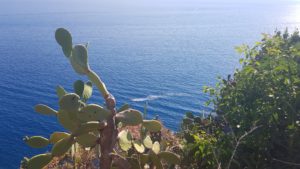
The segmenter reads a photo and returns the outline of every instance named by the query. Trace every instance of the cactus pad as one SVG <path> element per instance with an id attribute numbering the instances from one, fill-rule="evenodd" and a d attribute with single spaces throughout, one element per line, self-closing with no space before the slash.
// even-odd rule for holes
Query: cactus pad
<path id="1" fill-rule="evenodd" d="M 64 110 L 59 110 L 58 115 L 57 113 L 58 120 L 63 127 L 68 130 L 72 132 L 73 132 L 78 128 L 80 124 L 79 120 L 74 119 L 74 120 L 70 118 L 69 113 L 70 115 L 70 113 Z"/>
<path id="2" fill-rule="evenodd" d="M 133 145 L 136 151 L 140 153 L 144 153 L 145 149 L 144 145 L 139 141 L 137 140 L 133 142 Z"/>
<path id="3" fill-rule="evenodd" d="M 42 148 L 48 145 L 49 144 L 49 140 L 46 138 L 41 136 L 37 136 L 27 137 L 27 136 L 23 139 L 27 145 L 34 148 Z"/>
<path id="4" fill-rule="evenodd" d="M 79 143 L 82 146 L 86 148 L 87 147 L 92 147 L 96 145 L 98 139 L 99 138 L 95 136 L 95 135 L 87 133 L 88 134 L 79 135 L 81 136 L 76 137 L 75 141 Z"/>
<path id="5" fill-rule="evenodd" d="M 127 104 L 124 104 L 116 111 L 119 112 L 129 109 L 131 107 Z"/>
<path id="6" fill-rule="evenodd" d="M 144 140 L 143 139 L 143 144 L 144 144 L 146 148 L 151 149 L 153 146 L 153 144 L 150 136 L 146 136 Z"/>
<path id="7" fill-rule="evenodd" d="M 77 130 L 73 133 L 74 135 L 79 136 L 86 133 L 95 131 L 99 130 L 103 128 L 107 125 L 107 123 L 103 121 L 102 122 L 94 121 L 88 121 L 90 122 L 82 123 L 81 124 Z"/>
<path id="8" fill-rule="evenodd" d="M 72 50 L 72 37 L 70 33 L 70 32 L 63 28 L 58 28 L 55 33 L 55 38 L 58 44 L 61 46 L 65 56 L 68 57 L 70 57 Z"/>
<path id="9" fill-rule="evenodd" d="M 61 140 L 54 144 L 54 147 L 53 145 L 51 152 L 53 157 L 54 156 L 61 156 L 65 154 L 71 147 L 74 142 L 74 141 L 73 137 L 69 136 L 70 137 L 67 137 Z"/>
<path id="10" fill-rule="evenodd" d="M 162 163 L 161 162 L 157 154 L 156 154 L 152 152 L 150 154 L 150 158 L 154 165 L 155 165 L 156 169 L 163 169 Z"/>
<path id="11" fill-rule="evenodd" d="M 70 134 L 65 132 L 55 132 L 51 134 L 49 141 L 51 144 L 55 144 L 56 143 L 62 139 L 63 139 L 70 136 Z"/>
<path id="12" fill-rule="evenodd" d="M 161 130 L 162 126 L 162 125 L 159 121 L 155 120 L 143 120 L 143 125 L 148 131 L 153 132 L 157 132 Z"/>
<path id="13" fill-rule="evenodd" d="M 78 114 L 78 118 L 81 122 L 96 121 L 102 121 L 107 119 L 107 118 L 111 113 L 111 112 L 98 105 L 94 104 L 90 104 L 80 110 Z"/>
<path id="14" fill-rule="evenodd" d="M 128 131 L 124 130 L 122 131 L 118 134 L 119 144 L 120 148 L 125 151 L 128 151 L 132 146 L 132 137 L 130 133 Z"/>
<path id="15" fill-rule="evenodd" d="M 75 45 L 72 51 L 72 56 L 70 57 L 70 61 L 73 68 L 78 74 L 83 75 L 87 74 L 90 70 L 88 63 L 88 55 L 86 47 L 83 45 Z"/>
<path id="16" fill-rule="evenodd" d="M 40 169 L 47 165 L 52 159 L 52 157 L 51 153 L 47 153 L 45 154 L 41 154 L 34 156 L 30 159 L 28 161 L 26 165 L 27 167 L 25 168 L 30 169 Z"/>
<path id="17" fill-rule="evenodd" d="M 129 109 L 125 110 L 121 112 L 120 112 L 116 115 L 116 119 L 120 122 L 121 122 L 125 125 L 133 126 L 142 123 L 143 118 L 141 112 L 140 112 L 137 110 L 132 109 Z"/>
<path id="18" fill-rule="evenodd" d="M 152 151 L 156 154 L 158 154 L 160 151 L 160 146 L 159 142 L 155 141 L 157 142 L 154 142 L 152 149 Z"/>
<path id="19" fill-rule="evenodd" d="M 74 92 L 80 97 L 84 100 L 86 100 L 90 98 L 92 94 L 92 83 L 90 82 L 84 83 L 83 81 L 79 80 L 78 80 L 74 83 L 73 88 L 74 86 Z"/>
<path id="20" fill-rule="evenodd" d="M 59 85 L 56 87 L 56 92 L 59 99 L 61 99 L 61 97 L 67 94 L 67 93 L 63 87 Z"/>
<path id="21" fill-rule="evenodd" d="M 180 164 L 180 157 L 174 153 L 173 152 L 163 151 L 165 152 L 160 152 L 158 155 L 159 158 L 166 161 L 167 163 L 172 164 Z"/>
<path id="22" fill-rule="evenodd" d="M 53 116 L 57 115 L 57 111 L 55 111 L 55 110 L 51 108 L 46 105 L 42 104 L 37 104 L 39 105 L 36 105 L 34 109 L 35 109 L 35 111 L 41 114 L 48 115 L 55 115 Z"/>
<path id="23" fill-rule="evenodd" d="M 78 111 L 81 106 L 80 99 L 80 98 L 77 94 L 73 93 L 71 93 L 64 95 L 59 101 L 59 105 L 61 110 L 65 110 L 69 112 L 73 112 L 73 113 Z"/>

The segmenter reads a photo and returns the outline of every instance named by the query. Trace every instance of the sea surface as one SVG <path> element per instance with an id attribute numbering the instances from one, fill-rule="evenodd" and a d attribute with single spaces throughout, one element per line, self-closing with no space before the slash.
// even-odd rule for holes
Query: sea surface
<path id="1" fill-rule="evenodd" d="M 287 26 L 291 31 L 300 26 L 300 7 L 298 1 L 267 1 L 263 2 L 231 1 L 171 1 L 127 1 L 115 1 L 102 3 L 95 1 L 60 1 L 56 0 L 34 1 L 1 0 L 0 5 L 0 169 L 9 169 L 18 168 L 23 155 L 30 157 L 38 153 L 43 153 L 51 148 L 33 149 L 26 146 L 22 140 L 23 136 L 41 135 L 48 138 L 52 131 L 64 131 L 55 118 L 40 115 L 34 112 L 33 107 L 38 103 L 46 104 L 55 109 L 59 108 L 55 89 L 57 85 L 62 85 L 69 92 L 73 91 L 73 82 L 79 79 L 86 81 L 87 77 L 76 75 L 54 38 L 54 31 L 60 27 L 65 27 L 72 33 L 74 43 L 89 43 L 89 60 L 91 68 L 100 75 L 110 91 L 116 98 L 118 106 L 128 102 L 133 108 L 143 111 L 146 103 L 148 104 L 147 118 L 152 118 L 157 114 L 166 127 L 177 132 L 180 127 L 180 122 L 185 112 L 190 111 L 199 114 L 212 112 L 212 108 L 203 105 L 210 97 L 202 92 L 203 86 L 212 86 L 216 84 L 218 76 L 225 77 L 241 66 L 237 63 L 240 57 L 235 51 L 234 47 L 243 44 L 252 45 L 261 38 L 261 33 L 272 33 L 276 30 L 284 30 Z M 102 104 L 103 100 L 95 89 L 90 103 Z"/>

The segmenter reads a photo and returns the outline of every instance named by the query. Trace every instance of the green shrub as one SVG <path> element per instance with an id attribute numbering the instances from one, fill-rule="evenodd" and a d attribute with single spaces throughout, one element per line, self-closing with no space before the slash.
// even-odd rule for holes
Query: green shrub
<path id="1" fill-rule="evenodd" d="M 283 34 L 278 31 L 272 36 L 264 34 L 263 39 L 251 48 L 245 45 L 237 48 L 238 52 L 243 53 L 245 57 L 240 60 L 242 66 L 241 70 L 236 70 L 233 75 L 221 80 L 216 88 L 206 88 L 205 90 L 211 93 L 213 97 L 214 108 L 218 116 L 223 119 L 231 128 L 235 138 L 239 138 L 252 129 L 258 127 L 255 131 L 248 135 L 240 144 L 234 156 L 234 163 L 231 168 L 287 168 L 300 167 L 288 162 L 299 163 L 300 159 L 299 151 L 300 151 L 300 85 L 300 38 L 298 30 L 290 35 L 286 30 Z"/>
<path id="2" fill-rule="evenodd" d="M 267 168 L 271 169 L 294 168 L 299 168 L 300 157 L 299 153 L 300 149 L 300 53 L 300 38 L 298 30 L 290 35 L 286 30 L 283 34 L 277 30 L 273 36 L 264 34 L 263 39 L 252 47 L 245 45 L 237 48 L 238 52 L 244 55 L 244 58 L 240 59 L 242 66 L 240 70 L 236 70 L 233 75 L 228 75 L 227 79 L 220 79 L 219 83 L 214 87 L 205 87 L 204 91 L 210 94 L 212 98 L 207 104 L 213 103 L 215 116 L 211 116 L 199 118 L 188 112 L 183 120 L 180 135 L 183 139 L 183 146 L 184 150 L 182 164 L 183 168 L 195 169 L 198 168 L 204 169 L 215 168 L 233 169 L 244 168 Z"/>

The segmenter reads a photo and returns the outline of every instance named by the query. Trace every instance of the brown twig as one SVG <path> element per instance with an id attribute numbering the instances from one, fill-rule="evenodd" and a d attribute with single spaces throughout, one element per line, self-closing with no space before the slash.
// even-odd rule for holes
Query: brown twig
<path id="1" fill-rule="evenodd" d="M 300 166 L 300 163 L 297 163 L 285 161 L 274 158 L 271 160 L 275 161 L 285 164 L 295 166 Z"/>
<path id="2" fill-rule="evenodd" d="M 250 130 L 251 131 L 246 132 L 240 137 L 238 138 L 232 154 L 228 164 L 226 168 L 226 169 L 230 169 L 230 167 L 236 153 L 236 151 L 242 140 L 257 129 L 263 126 L 256 126 L 254 127 Z"/>

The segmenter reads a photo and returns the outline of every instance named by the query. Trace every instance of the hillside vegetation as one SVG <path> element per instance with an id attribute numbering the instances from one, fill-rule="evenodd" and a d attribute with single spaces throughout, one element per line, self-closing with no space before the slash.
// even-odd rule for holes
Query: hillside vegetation
<path id="1" fill-rule="evenodd" d="M 144 119 L 146 111 L 142 113 L 125 104 L 117 110 L 116 105 L 116 100 L 106 87 L 99 76 L 89 67 L 88 60 L 87 45 L 73 45 L 71 34 L 63 28 L 59 28 L 56 32 L 56 39 L 67 59 L 78 74 L 87 76 L 90 81 L 86 82 L 79 80 L 75 81 L 73 92 L 65 91 L 60 85 L 57 89 L 59 104 L 59 111 L 42 104 L 37 105 L 35 109 L 38 113 L 55 116 L 67 132 L 55 132 L 47 138 L 40 136 L 25 137 L 24 141 L 33 148 L 39 148 L 53 144 L 51 151 L 29 158 L 24 158 L 21 164 L 22 168 L 33 169 L 44 168 L 90 168 L 113 169 L 141 169 L 145 168 L 156 169 L 245 169 L 281 169 L 286 168 L 293 169 L 300 168 L 300 45 L 300 38 L 298 30 L 293 33 L 276 31 L 274 35 L 264 34 L 262 40 L 251 47 L 243 45 L 235 49 L 244 56 L 240 60 L 241 68 L 225 78 L 220 79 L 215 87 L 204 87 L 204 91 L 212 97 L 207 103 L 213 105 L 213 112 L 209 115 L 203 115 L 187 112 L 181 123 L 181 129 L 176 135 L 164 128 L 161 122 L 157 119 Z M 105 101 L 104 105 L 89 104 L 87 100 L 91 97 L 94 86 L 99 90 Z"/>

